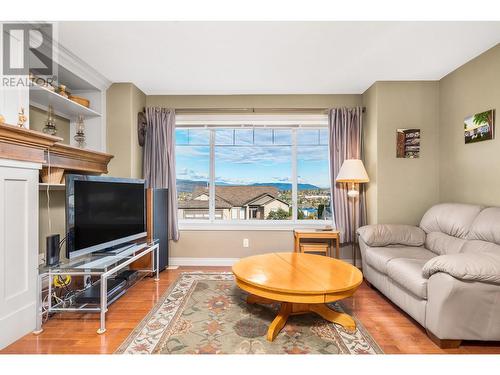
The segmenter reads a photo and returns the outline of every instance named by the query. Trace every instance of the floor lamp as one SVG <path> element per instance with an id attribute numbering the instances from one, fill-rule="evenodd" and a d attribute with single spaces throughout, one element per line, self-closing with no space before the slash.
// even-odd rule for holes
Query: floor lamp
<path id="1" fill-rule="evenodd" d="M 359 192 L 357 188 L 359 183 L 366 183 L 370 181 L 363 163 L 360 159 L 346 159 L 343 163 L 337 176 L 336 182 L 341 183 L 346 183 L 349 189 L 347 194 L 351 202 L 352 212 L 351 221 L 352 249 L 353 265 L 356 266 L 356 250 L 355 246 L 356 240 L 356 213 L 355 206 L 356 200 L 359 196 Z"/>

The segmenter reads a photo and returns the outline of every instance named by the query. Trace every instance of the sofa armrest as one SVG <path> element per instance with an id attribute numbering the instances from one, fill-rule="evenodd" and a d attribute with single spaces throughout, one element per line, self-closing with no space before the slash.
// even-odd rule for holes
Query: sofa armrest
<path id="1" fill-rule="evenodd" d="M 422 274 L 424 278 L 429 278 L 434 274 L 441 272 L 446 273 L 458 279 L 468 281 L 475 281 L 500 284 L 500 254 L 490 252 L 472 253 L 462 253 L 443 255 L 432 258 L 425 264 L 422 270 Z"/>
<path id="2" fill-rule="evenodd" d="M 376 224 L 374 225 L 370 225 L 364 226 L 358 229 L 357 232 L 361 238 L 368 246 L 375 247 L 381 247 L 390 245 L 421 246 L 424 244 L 426 236 L 425 232 L 419 227 L 409 225 L 387 224 Z"/>

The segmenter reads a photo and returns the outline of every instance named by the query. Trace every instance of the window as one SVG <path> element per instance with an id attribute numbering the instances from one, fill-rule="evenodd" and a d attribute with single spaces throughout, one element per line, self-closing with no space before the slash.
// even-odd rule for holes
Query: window
<path id="1" fill-rule="evenodd" d="M 303 130 L 299 129 L 297 132 L 297 168 L 298 188 L 297 215 L 298 219 L 317 220 L 331 220 L 330 191 L 330 179 L 328 145 L 328 133 L 327 129 L 312 130 Z"/>
<path id="2" fill-rule="evenodd" d="M 184 125 L 176 129 L 176 161 L 179 219 L 186 221 L 198 221 L 271 224 L 278 222 L 285 223 L 331 221 L 329 161 L 328 154 L 328 133 L 325 126 L 301 127 L 294 125 L 285 126 L 281 126 L 217 125 L 209 125 L 205 127 Z"/>
<path id="3" fill-rule="evenodd" d="M 192 129 L 176 129 L 176 178 L 178 198 L 178 218 L 181 220 L 186 219 L 205 220 L 209 220 L 209 194 L 208 189 L 209 183 L 210 149 L 210 131 L 206 130 Z"/>

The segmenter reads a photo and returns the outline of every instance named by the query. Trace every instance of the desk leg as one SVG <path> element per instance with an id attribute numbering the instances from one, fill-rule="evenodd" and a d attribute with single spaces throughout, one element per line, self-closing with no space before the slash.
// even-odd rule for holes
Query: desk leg
<path id="1" fill-rule="evenodd" d="M 340 237 L 338 237 L 335 239 L 336 245 L 336 259 L 340 259 Z"/>
<path id="2" fill-rule="evenodd" d="M 43 305 L 42 307 L 43 301 L 42 289 L 43 283 L 43 274 L 39 274 L 37 280 L 37 293 L 36 314 L 36 327 L 34 332 L 33 330 L 33 334 L 37 335 L 43 332 L 42 325 L 42 320 L 43 318 L 42 313 Z"/>
<path id="3" fill-rule="evenodd" d="M 101 296 L 100 317 L 100 327 L 97 331 L 98 334 L 104 334 L 106 331 L 105 323 L 107 307 L 107 276 L 101 276 L 101 290 L 100 292 Z"/>

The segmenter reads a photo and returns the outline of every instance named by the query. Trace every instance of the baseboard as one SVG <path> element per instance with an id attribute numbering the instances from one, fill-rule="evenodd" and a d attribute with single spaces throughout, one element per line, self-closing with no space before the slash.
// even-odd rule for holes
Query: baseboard
<path id="1" fill-rule="evenodd" d="M 2 349 L 35 329 L 36 319 L 36 306 L 35 302 L 32 302 L 11 313 L 7 316 L 3 316 L 0 320 L 0 349 Z"/>
<path id="2" fill-rule="evenodd" d="M 172 266 L 231 266 L 241 258 L 205 258 L 183 257 L 170 257 L 169 260 L 169 265 Z M 352 264 L 352 259 L 340 259 L 346 262 Z M 358 266 L 360 266 L 359 261 L 359 264 L 357 260 Z"/>
<path id="3" fill-rule="evenodd" d="M 183 257 L 173 257 L 169 259 L 169 265 L 174 266 L 231 266 L 240 259 L 238 258 L 205 258 Z"/>

